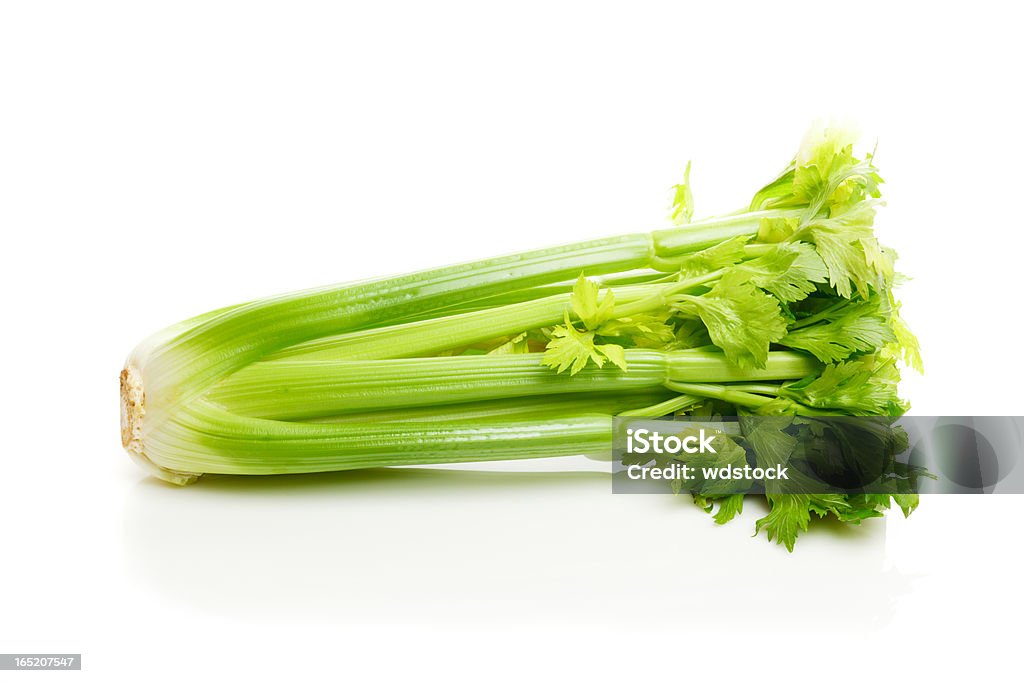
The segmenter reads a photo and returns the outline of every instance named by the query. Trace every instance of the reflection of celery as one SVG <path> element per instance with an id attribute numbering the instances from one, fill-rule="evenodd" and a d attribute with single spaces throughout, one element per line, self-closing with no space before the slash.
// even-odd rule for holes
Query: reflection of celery
<path id="1" fill-rule="evenodd" d="M 906 410 L 897 393 L 897 358 L 920 366 L 919 354 L 892 294 L 895 255 L 878 244 L 872 229 L 881 182 L 870 155 L 855 157 L 851 140 L 842 131 L 826 130 L 809 135 L 792 162 L 739 213 L 696 221 L 688 169 L 674 196 L 673 227 L 648 233 L 620 236 L 408 275 L 275 297 L 223 309 L 176 325 L 147 340 L 132 353 L 122 375 L 122 439 L 129 453 L 160 477 L 183 484 L 205 473 L 258 474 L 328 471 L 380 466 L 545 457 L 610 451 L 612 415 L 777 414 L 806 420 L 827 415 L 895 415 Z M 789 547 L 811 512 L 854 522 L 889 505 L 890 496 L 805 497 L 770 493 L 771 513 L 757 524 Z M 742 494 L 705 481 L 697 501 L 706 506 L 717 500 L 719 523 L 742 510 Z M 729 441 L 728 458 L 763 457 L 765 435 L 754 433 Z M 913 507 L 909 498 L 896 498 L 906 511 Z"/>

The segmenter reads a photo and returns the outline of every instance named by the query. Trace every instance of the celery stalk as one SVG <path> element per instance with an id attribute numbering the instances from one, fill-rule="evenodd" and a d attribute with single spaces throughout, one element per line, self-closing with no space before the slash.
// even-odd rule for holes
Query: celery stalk
<path id="1" fill-rule="evenodd" d="M 153 438 L 150 461 L 161 469 L 164 477 L 180 485 L 194 480 L 198 474 L 290 474 L 390 466 L 541 458 L 574 455 L 606 456 L 611 447 L 611 417 L 599 415 L 504 421 L 433 423 L 414 425 L 395 423 L 318 424 L 277 421 L 237 416 L 200 400 L 178 411 Z"/>
<path id="2" fill-rule="evenodd" d="M 765 368 L 742 370 L 729 363 L 722 353 L 696 350 L 666 352 L 632 349 L 625 352 L 629 370 L 589 367 L 574 375 L 555 374 L 541 364 L 542 353 L 362 361 L 269 361 L 252 364 L 223 381 L 208 395 L 211 401 L 237 414 L 279 420 L 301 420 L 353 412 L 482 401 L 529 396 L 602 392 L 624 392 L 661 387 L 668 382 L 717 382 L 798 379 L 812 373 L 821 365 L 809 356 L 788 352 L 771 352 Z"/>

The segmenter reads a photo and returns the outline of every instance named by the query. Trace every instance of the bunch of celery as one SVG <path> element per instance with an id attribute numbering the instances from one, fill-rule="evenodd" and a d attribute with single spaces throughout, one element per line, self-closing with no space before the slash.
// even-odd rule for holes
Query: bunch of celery
<path id="1" fill-rule="evenodd" d="M 893 294 L 895 253 L 880 246 L 872 231 L 881 182 L 870 155 L 855 157 L 852 141 L 842 131 L 822 130 L 810 134 L 781 175 L 755 193 L 747 209 L 726 216 L 695 221 L 688 175 L 676 189 L 672 228 L 587 242 L 373 281 L 289 294 L 222 309 L 175 325 L 146 340 L 131 354 L 121 375 L 122 441 L 128 453 L 160 478 L 183 485 L 203 474 L 280 474 L 403 465 L 608 454 L 614 415 L 658 416 L 676 414 L 899 415 L 907 408 L 897 395 L 898 359 L 920 367 L 916 342 L 902 321 Z M 786 495 L 768 496 L 773 511 L 757 525 L 789 547 L 813 512 L 855 522 L 889 507 L 890 496 Z M 740 510 L 743 495 L 696 497 L 723 522 Z M 746 440 L 753 458 L 761 458 L 755 433 Z M 896 498 L 906 513 L 917 503 L 909 495 Z"/>

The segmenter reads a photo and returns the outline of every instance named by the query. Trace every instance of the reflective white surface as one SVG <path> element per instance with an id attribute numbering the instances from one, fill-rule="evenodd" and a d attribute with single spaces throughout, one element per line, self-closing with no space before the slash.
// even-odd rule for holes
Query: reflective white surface
<path id="1" fill-rule="evenodd" d="M 885 562 L 885 524 L 878 519 L 856 530 L 828 524 L 817 527 L 800 543 L 796 559 L 762 539 L 748 540 L 759 505 L 722 529 L 683 495 L 611 495 L 609 476 L 598 472 L 517 472 L 408 469 L 287 478 L 210 480 L 180 491 L 146 479 L 130 490 L 125 503 L 125 554 L 133 574 L 171 600 L 213 612 L 248 619 L 316 620 L 343 623 L 406 621 L 448 625 L 530 623 L 602 624 L 615 630 L 660 625 L 674 629 L 699 614 L 695 628 L 728 627 L 741 607 L 751 629 L 813 621 L 822 609 L 843 615 L 843 629 L 882 628 L 891 622 L 899 599 L 912 590 L 913 578 Z"/>

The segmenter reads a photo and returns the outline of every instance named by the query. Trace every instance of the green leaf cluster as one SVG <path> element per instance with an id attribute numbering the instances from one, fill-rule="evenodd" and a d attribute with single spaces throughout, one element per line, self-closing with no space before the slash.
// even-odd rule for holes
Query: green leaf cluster
<path id="1" fill-rule="evenodd" d="M 583 332 L 568 321 L 553 330 L 544 363 L 561 371 L 577 372 L 590 363 L 600 366 L 610 358 L 601 345 L 615 343 L 614 351 L 633 348 L 678 349 L 713 347 L 721 351 L 741 376 L 763 370 L 771 351 L 788 350 L 812 355 L 821 365 L 818 371 L 795 380 L 748 384 L 678 385 L 698 394 L 704 402 L 688 405 L 684 413 L 758 414 L 757 428 L 743 435 L 734 453 L 763 465 L 809 454 L 795 452 L 797 430 L 815 428 L 802 421 L 829 415 L 898 416 L 910 407 L 898 396 L 899 360 L 919 371 L 922 367 L 919 344 L 902 318 L 893 289 L 901 279 L 895 268 L 896 252 L 881 245 L 873 232 L 883 184 L 871 153 L 858 157 L 854 150 L 855 135 L 838 127 L 819 127 L 809 132 L 789 166 L 755 194 L 747 209 L 758 216 L 754 234 L 732 235 L 700 250 L 661 260 L 659 268 L 675 277 L 651 281 L 652 294 L 643 310 L 629 303 L 627 316 L 616 310 L 614 294 L 581 276 L 574 287 L 570 309 Z M 851 495 L 767 491 L 770 512 L 756 523 L 756 530 L 790 548 L 814 518 L 831 517 L 850 524 L 881 515 L 893 501 L 908 515 L 916 505 L 916 497 L 902 484 L 887 495 Z M 742 512 L 743 492 L 700 490 L 694 500 L 723 524 Z M 689 164 L 682 183 L 675 187 L 671 218 L 678 225 L 699 227 L 703 221 L 694 222 Z M 850 434 L 836 436 L 850 447 Z M 762 416 L 777 415 L 774 426 Z"/>

